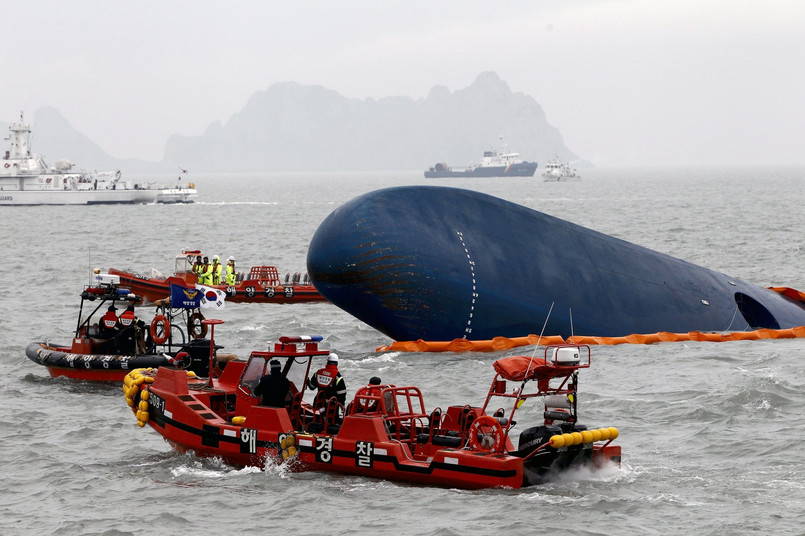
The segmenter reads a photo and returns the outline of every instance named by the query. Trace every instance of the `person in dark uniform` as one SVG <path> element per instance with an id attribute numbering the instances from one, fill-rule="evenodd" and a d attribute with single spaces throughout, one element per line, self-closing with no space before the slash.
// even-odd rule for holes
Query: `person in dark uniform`
<path id="1" fill-rule="evenodd" d="M 123 355 L 133 355 L 145 353 L 146 346 L 145 339 L 145 322 L 141 320 L 136 316 L 133 304 L 129 304 L 125 310 L 118 318 L 118 325 L 120 330 L 120 334 L 118 344 L 118 348 Z"/>
<path id="2" fill-rule="evenodd" d="M 340 405 L 345 406 L 347 388 L 346 390 L 345 382 L 338 369 L 338 356 L 334 353 L 330 353 L 325 367 L 317 371 L 308 381 L 308 387 L 312 389 L 317 389 L 324 392 L 327 400 L 335 396 Z"/>
<path id="3" fill-rule="evenodd" d="M 272 407 L 284 407 L 290 387 L 290 382 L 286 377 L 282 375 L 280 362 L 277 360 L 270 361 L 270 370 L 269 374 L 263 376 L 260 380 L 254 391 L 255 395 L 261 397 L 261 405 Z"/>
<path id="4" fill-rule="evenodd" d="M 99 337 L 105 339 L 110 339 L 116 336 L 118 332 L 119 324 L 115 305 L 110 305 L 107 310 L 107 311 L 99 321 Z"/>

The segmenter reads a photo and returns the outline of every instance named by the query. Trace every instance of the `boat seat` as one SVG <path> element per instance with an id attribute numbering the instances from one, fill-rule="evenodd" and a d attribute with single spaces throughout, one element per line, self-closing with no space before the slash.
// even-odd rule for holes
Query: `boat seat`
<path id="1" fill-rule="evenodd" d="M 292 398 L 288 408 L 289 415 L 294 430 L 304 430 L 304 425 L 301 413 L 301 408 L 303 397 L 303 392 L 297 392 Z"/>
<path id="2" fill-rule="evenodd" d="M 545 405 L 544 418 L 549 421 L 567 421 L 572 417 L 571 412 L 571 403 L 567 395 L 547 395 L 544 400 Z"/>
<path id="3" fill-rule="evenodd" d="M 430 413 L 428 428 L 427 432 L 419 433 L 416 437 L 417 443 L 430 443 L 432 436 L 441 434 L 442 419 L 443 417 L 441 408 L 437 407 Z"/>
<path id="4" fill-rule="evenodd" d="M 559 424 L 559 425 L 563 433 L 570 433 L 580 431 L 587 430 L 587 425 L 576 423 L 567 422 L 563 422 Z"/>
<path id="5" fill-rule="evenodd" d="M 325 428 L 326 424 L 325 420 L 326 406 L 326 396 L 324 391 L 319 391 L 316 395 L 312 404 L 313 412 L 313 420 L 307 425 L 307 431 L 314 433 L 321 433 Z"/>
<path id="6" fill-rule="evenodd" d="M 324 391 L 320 391 L 316 396 L 313 404 L 315 412 L 313 420 L 307 427 L 307 430 L 312 433 L 318 433 L 325 432 L 332 435 L 337 434 L 340 428 L 340 418 L 339 411 L 341 406 L 335 397 L 326 400 Z"/>
<path id="7" fill-rule="evenodd" d="M 462 442 L 462 438 L 457 435 L 434 435 L 431 440 L 432 444 L 437 446 L 441 446 L 457 448 L 461 446 Z"/>
<path id="8" fill-rule="evenodd" d="M 546 420 L 559 421 L 566 421 L 570 418 L 570 414 L 567 410 L 561 409 L 547 409 L 544 413 L 544 417 Z"/>
<path id="9" fill-rule="evenodd" d="M 315 434 L 321 433 L 324 429 L 324 425 L 323 421 L 317 421 L 315 420 L 307 425 L 307 432 Z"/>
<path id="10" fill-rule="evenodd" d="M 340 420 L 339 410 L 341 406 L 335 397 L 333 397 L 328 400 L 326 411 L 325 420 L 326 425 L 325 427 L 328 434 L 337 434 L 340 428 L 341 418 Z"/>
<path id="11" fill-rule="evenodd" d="M 470 405 L 465 405 L 463 408 L 458 420 L 459 430 L 458 435 L 464 437 L 474 421 L 478 417 L 476 412 Z"/>
<path id="12" fill-rule="evenodd" d="M 422 444 L 431 442 L 433 445 L 440 446 L 453 447 L 457 448 L 461 446 L 462 442 L 462 438 L 454 431 L 449 431 L 444 434 L 431 435 L 425 433 L 421 433 L 416 436 L 416 442 Z"/>

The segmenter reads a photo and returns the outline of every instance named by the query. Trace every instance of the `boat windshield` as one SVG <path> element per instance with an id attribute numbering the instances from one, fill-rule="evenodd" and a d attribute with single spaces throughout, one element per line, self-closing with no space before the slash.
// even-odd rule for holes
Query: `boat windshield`
<path id="1" fill-rule="evenodd" d="M 298 392 L 305 389 L 307 375 L 312 357 L 308 355 L 295 357 L 256 355 L 252 354 L 241 377 L 240 384 L 249 394 L 254 395 L 254 390 L 260 380 L 269 370 L 269 363 L 271 359 L 278 359 L 282 364 L 282 369 L 283 373 L 291 382 Z"/>
<path id="2" fill-rule="evenodd" d="M 191 271 L 193 264 L 197 257 L 201 253 L 198 251 L 186 251 L 181 254 L 177 255 L 175 262 L 175 266 L 174 273 L 176 274 L 187 273 Z"/>
<path id="3" fill-rule="evenodd" d="M 249 360 L 245 369 L 241 377 L 240 384 L 248 393 L 254 395 L 254 391 L 260 379 L 264 374 L 268 360 L 261 356 L 252 356 Z"/>

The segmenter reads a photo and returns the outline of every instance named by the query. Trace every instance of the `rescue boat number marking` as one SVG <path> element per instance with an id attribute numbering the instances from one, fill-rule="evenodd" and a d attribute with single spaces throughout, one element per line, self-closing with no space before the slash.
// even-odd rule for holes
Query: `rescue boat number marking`
<path id="1" fill-rule="evenodd" d="M 374 451 L 373 442 L 359 441 L 355 444 L 356 462 L 356 466 L 360 467 L 373 468 L 373 455 Z"/>
<path id="2" fill-rule="evenodd" d="M 110 356 L 71 354 L 66 354 L 65 357 L 70 368 L 78 368 L 82 367 L 86 369 L 94 368 L 92 363 L 99 363 L 104 369 L 110 369 L 110 362 L 119 362 L 122 369 L 127 369 L 129 356 Z M 39 352 L 40 360 L 45 359 L 51 356 L 51 352 Z"/>
<path id="3" fill-rule="evenodd" d="M 475 266 L 475 262 L 472 258 L 468 249 L 464 241 L 463 233 L 460 231 L 456 231 L 457 236 L 458 236 L 467 258 L 468 263 L 470 270 L 472 285 L 471 301 L 469 314 L 465 328 L 465 334 L 470 335 L 472 332 L 472 321 L 476 300 L 478 296 L 476 284 Z"/>
<path id="4" fill-rule="evenodd" d="M 257 437 L 257 429 L 253 429 L 243 428 L 241 431 L 241 442 L 248 444 L 248 452 L 252 454 L 256 453 Z"/>
<path id="5" fill-rule="evenodd" d="M 244 295 L 248 298 L 254 298 L 257 293 L 257 287 L 252 286 L 244 287 Z M 266 298 L 271 299 L 275 297 L 277 292 L 275 288 L 270 286 L 264 288 L 263 293 Z M 225 291 L 228 297 L 237 297 L 237 289 L 233 286 L 227 286 Z M 294 290 L 292 286 L 286 286 L 284 289 L 284 294 L 285 298 L 293 298 Z"/>
<path id="6" fill-rule="evenodd" d="M 333 442 L 332 437 L 316 437 L 316 461 L 323 463 L 331 463 L 332 459 L 332 454 Z"/>
<path id="7" fill-rule="evenodd" d="M 159 396 L 152 392 L 151 391 L 149 398 L 148 397 L 149 406 L 159 412 L 164 414 L 165 406 L 165 400 Z"/>

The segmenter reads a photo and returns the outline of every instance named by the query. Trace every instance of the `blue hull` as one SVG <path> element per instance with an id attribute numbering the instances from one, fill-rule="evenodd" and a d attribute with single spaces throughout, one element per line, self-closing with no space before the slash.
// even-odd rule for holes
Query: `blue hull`
<path id="1" fill-rule="evenodd" d="M 309 247 L 307 267 L 316 288 L 329 301 L 395 340 L 489 339 L 497 336 L 514 337 L 539 332 L 553 303 L 553 309 L 544 334 L 566 336 L 575 335 L 620 336 L 635 333 L 706 331 L 736 331 L 761 328 L 787 328 L 805 325 L 805 307 L 802 303 L 760 286 L 665 255 L 495 197 L 456 188 L 416 186 L 378 190 L 353 199 L 330 214 L 316 231 Z"/>

